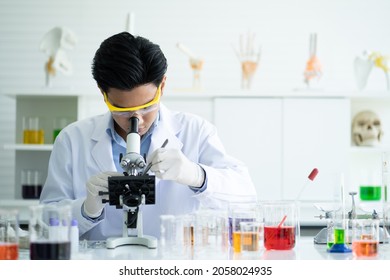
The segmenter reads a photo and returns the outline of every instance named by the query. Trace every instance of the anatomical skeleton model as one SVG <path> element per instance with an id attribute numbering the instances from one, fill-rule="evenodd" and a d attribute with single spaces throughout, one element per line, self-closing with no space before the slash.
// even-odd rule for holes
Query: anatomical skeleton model
<path id="1" fill-rule="evenodd" d="M 191 52 L 187 47 L 180 43 L 177 43 L 177 47 L 185 54 L 189 57 L 189 60 L 190 66 L 193 71 L 193 88 L 197 89 L 201 88 L 201 71 L 203 68 L 204 60 L 198 57 Z"/>
<path id="2" fill-rule="evenodd" d="M 377 114 L 371 111 L 366 110 L 361 112 L 357 113 L 353 119 L 352 126 L 352 138 L 354 142 L 357 146 L 374 146 L 379 145 L 381 141 L 383 136 L 382 124 Z"/>
<path id="3" fill-rule="evenodd" d="M 358 88 L 362 90 L 366 87 L 367 81 L 372 69 L 374 66 L 383 70 L 385 75 L 386 79 L 387 90 L 390 91 L 390 79 L 389 75 L 390 69 L 390 56 L 385 56 L 378 52 L 372 52 L 365 50 L 362 54 L 356 57 L 354 61 L 354 67 L 356 80 Z"/>
<path id="4" fill-rule="evenodd" d="M 319 60 L 316 53 L 317 51 L 317 35 L 316 33 L 312 33 L 311 35 L 310 33 L 309 50 L 309 59 L 306 64 L 306 67 L 304 73 L 304 81 L 308 87 L 313 80 L 313 79 L 317 78 L 318 81 L 321 78 L 322 74 L 322 68 Z"/>
<path id="5" fill-rule="evenodd" d="M 40 50 L 48 55 L 48 60 L 45 65 L 46 79 L 46 86 L 51 86 L 51 78 L 55 76 L 57 70 L 61 72 L 66 75 L 72 74 L 72 66 L 64 50 L 71 50 L 76 44 L 77 40 L 73 32 L 68 29 L 64 27 L 55 27 L 45 34 L 40 44 Z"/>
<path id="6" fill-rule="evenodd" d="M 254 44 L 255 38 L 255 34 L 251 33 L 248 33 L 246 39 L 241 33 L 240 38 L 240 47 L 238 51 L 233 47 L 241 65 L 241 74 L 242 72 L 241 81 L 241 89 L 250 89 L 254 75 L 257 69 L 261 56 L 261 46 L 258 47 L 258 51 L 256 53 Z"/>

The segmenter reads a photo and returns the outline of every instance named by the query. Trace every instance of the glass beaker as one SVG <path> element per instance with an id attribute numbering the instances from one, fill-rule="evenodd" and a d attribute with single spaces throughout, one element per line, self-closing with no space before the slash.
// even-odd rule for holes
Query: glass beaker
<path id="1" fill-rule="evenodd" d="M 17 260 L 19 256 L 19 225 L 18 214 L 17 210 L 10 210 L 0 209 L 0 260 Z"/>
<path id="2" fill-rule="evenodd" d="M 252 222 L 261 221 L 261 209 L 258 203 L 230 203 L 229 206 L 228 216 L 229 222 L 229 236 L 230 244 L 233 248 L 233 253 L 241 253 L 241 237 L 240 222 Z"/>
<path id="3" fill-rule="evenodd" d="M 44 131 L 40 126 L 40 121 L 38 117 L 23 117 L 23 143 L 26 144 L 44 144 Z"/>
<path id="4" fill-rule="evenodd" d="M 333 211 L 332 214 L 333 236 L 331 232 L 328 232 L 328 238 L 333 239 L 333 244 L 329 241 L 327 252 L 334 253 L 348 253 L 352 250 L 347 246 L 351 242 L 349 224 L 349 219 L 346 219 L 343 207 L 342 208 Z"/>
<path id="5" fill-rule="evenodd" d="M 176 232 L 177 232 L 176 227 L 176 219 L 174 215 L 160 215 L 160 245 L 163 251 L 167 252 L 171 252 L 175 246 L 180 245 L 176 243 L 178 242 Z"/>
<path id="6" fill-rule="evenodd" d="M 244 252 L 258 252 L 261 248 L 263 245 L 263 240 L 264 236 L 263 235 L 264 223 L 260 222 L 241 222 L 240 224 L 241 238 L 241 251 Z"/>
<path id="7" fill-rule="evenodd" d="M 71 209 L 70 205 L 40 204 L 42 205 L 32 206 L 30 208 L 29 234 L 30 246 L 30 260 L 69 260 L 71 253 L 70 231 L 71 227 Z"/>
<path id="8" fill-rule="evenodd" d="M 380 201 L 381 199 L 382 194 L 381 181 L 381 177 L 379 172 L 371 171 L 362 171 L 361 174 L 361 181 L 359 185 L 359 197 L 361 201 Z"/>
<path id="9" fill-rule="evenodd" d="M 296 243 L 297 227 L 298 223 L 297 214 L 297 207 L 296 203 L 292 202 L 284 201 L 271 201 L 269 202 L 264 202 L 262 207 L 264 211 L 264 245 L 265 249 L 270 250 L 289 250 L 294 248 Z"/>
<path id="10" fill-rule="evenodd" d="M 42 191 L 42 179 L 41 172 L 38 170 L 33 170 L 27 169 L 29 170 L 22 170 L 21 174 L 22 196 L 25 199 L 39 199 L 40 195 Z"/>
<path id="11" fill-rule="evenodd" d="M 60 131 L 67 126 L 69 122 L 67 118 L 65 117 L 58 117 L 54 119 L 53 132 L 53 144 Z"/>
<path id="12" fill-rule="evenodd" d="M 378 254 L 379 242 L 379 220 L 373 219 L 357 219 L 352 221 L 352 250 L 355 257 L 373 257 Z"/>

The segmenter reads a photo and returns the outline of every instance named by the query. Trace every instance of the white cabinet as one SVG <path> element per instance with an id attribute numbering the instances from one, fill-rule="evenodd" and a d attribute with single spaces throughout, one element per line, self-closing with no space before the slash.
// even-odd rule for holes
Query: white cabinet
<path id="1" fill-rule="evenodd" d="M 263 200 L 274 199 L 279 199 L 282 195 L 282 142 L 283 138 L 282 129 L 282 99 L 274 98 L 216 98 L 214 110 L 215 116 L 215 122 L 220 136 L 228 153 L 243 161 L 248 166 L 249 171 L 257 190 L 259 198 Z"/>
<path id="2" fill-rule="evenodd" d="M 276 199 L 295 199 L 306 181 L 310 171 L 314 168 L 318 168 L 320 172 L 313 185 L 308 187 L 302 194 L 301 200 L 330 200 L 334 197 L 331 185 L 333 173 L 342 170 L 346 172 L 348 168 L 349 128 L 349 100 L 344 98 L 289 98 L 285 97 L 271 98 L 258 98 L 216 98 L 215 103 L 215 123 L 228 152 L 241 159 L 247 164 L 261 200 Z"/>
<path id="3" fill-rule="evenodd" d="M 350 135 L 349 116 L 350 118 L 350 108 L 349 99 L 343 98 L 283 98 L 283 163 L 282 167 L 283 171 L 283 199 L 296 199 L 299 192 L 304 185 L 310 172 L 314 168 L 318 168 L 319 173 L 313 183 L 309 184 L 302 194 L 301 199 L 306 200 L 328 201 L 334 199 L 334 190 L 337 189 L 339 182 L 337 178 L 338 174 L 343 173 L 345 178 L 348 178 L 348 158 Z"/>

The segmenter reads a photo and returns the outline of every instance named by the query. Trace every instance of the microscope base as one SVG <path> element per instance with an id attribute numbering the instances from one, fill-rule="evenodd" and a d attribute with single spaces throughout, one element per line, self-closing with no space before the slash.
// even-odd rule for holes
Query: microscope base
<path id="1" fill-rule="evenodd" d="M 142 237 L 112 237 L 107 239 L 106 244 L 107 249 L 113 249 L 119 246 L 128 245 L 142 245 L 148 247 L 149 249 L 153 249 L 157 248 L 157 240 L 156 238 L 152 236 L 145 235 Z"/>

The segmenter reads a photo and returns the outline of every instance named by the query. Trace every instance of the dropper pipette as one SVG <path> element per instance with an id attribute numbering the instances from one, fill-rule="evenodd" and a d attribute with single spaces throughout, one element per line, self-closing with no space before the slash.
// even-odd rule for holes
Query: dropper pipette
<path id="1" fill-rule="evenodd" d="M 300 207 L 299 200 L 304 190 L 305 190 L 309 183 L 310 183 L 314 180 L 318 173 L 319 172 L 317 168 L 314 168 L 310 173 L 302 187 L 297 196 L 294 203 L 295 203 L 296 208 L 297 212 L 296 214 L 297 218 L 297 236 L 300 237 L 300 220 L 299 222 L 300 216 Z M 286 216 L 284 216 L 278 227 L 280 227 L 283 223 L 286 218 Z"/>
<path id="2" fill-rule="evenodd" d="M 319 172 L 317 168 L 314 168 L 311 172 L 307 178 L 307 179 L 302 187 L 295 200 L 298 201 L 300 198 L 303 192 L 306 188 L 309 183 L 313 181 L 314 181 L 314 180 L 318 173 Z"/>

